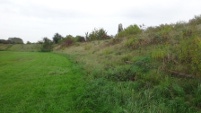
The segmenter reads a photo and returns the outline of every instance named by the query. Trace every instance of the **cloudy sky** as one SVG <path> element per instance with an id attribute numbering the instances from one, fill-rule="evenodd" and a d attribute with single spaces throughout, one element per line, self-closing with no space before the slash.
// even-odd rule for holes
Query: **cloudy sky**
<path id="1" fill-rule="evenodd" d="M 114 36 L 117 32 L 117 27 L 119 23 L 122 23 L 124 28 L 132 24 L 136 24 L 139 25 L 144 24 L 147 26 L 156 26 L 161 24 L 170 23 L 175 23 L 179 21 L 187 21 L 195 16 L 201 14 L 200 0 L 0 0 L 0 39 L 6 39 L 10 37 L 19 37 L 26 41 L 36 42 L 40 40 L 44 37 L 52 38 L 55 33 L 59 33 L 63 36 L 70 34 L 74 36 L 79 35 L 84 36 L 86 32 L 90 32 L 95 28 L 103 28 L 109 32 L 107 33 Z"/>

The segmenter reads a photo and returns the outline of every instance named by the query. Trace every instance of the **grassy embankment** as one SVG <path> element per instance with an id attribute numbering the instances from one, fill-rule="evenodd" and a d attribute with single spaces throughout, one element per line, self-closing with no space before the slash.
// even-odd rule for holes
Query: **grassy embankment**
<path id="1" fill-rule="evenodd" d="M 96 41 L 92 41 L 84 43 L 77 43 L 69 47 L 61 49 L 59 52 L 66 53 L 78 62 L 82 64 L 87 73 L 87 76 L 90 81 L 86 87 L 87 93 L 84 94 L 80 100 L 85 100 L 87 97 L 93 100 L 81 103 L 80 102 L 79 110 L 88 107 L 91 112 L 119 112 L 132 113 L 151 112 L 155 113 L 159 112 L 166 113 L 175 113 L 182 112 L 186 113 L 190 112 L 201 112 L 201 86 L 200 82 L 201 72 L 201 34 L 200 23 L 201 17 L 196 17 L 187 23 L 179 23 L 168 25 L 162 25 L 155 27 L 150 27 L 145 30 L 141 30 L 135 26 L 126 29 L 118 34 L 115 39 Z"/>

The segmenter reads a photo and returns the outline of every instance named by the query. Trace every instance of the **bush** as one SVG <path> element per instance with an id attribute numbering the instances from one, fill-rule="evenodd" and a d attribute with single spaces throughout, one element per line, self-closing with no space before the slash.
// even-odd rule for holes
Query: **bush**
<path id="1" fill-rule="evenodd" d="M 43 37 L 43 42 L 41 50 L 43 52 L 49 52 L 53 50 L 53 42 L 49 39 L 46 37 L 44 39 Z"/>
<path id="2" fill-rule="evenodd" d="M 66 46 L 64 47 L 70 46 L 75 42 L 75 38 L 71 35 L 67 35 L 66 38 L 63 39 L 63 40 L 62 46 Z"/>
<path id="3" fill-rule="evenodd" d="M 186 40 L 181 41 L 180 45 L 178 46 L 177 51 L 178 59 L 181 64 L 185 65 L 188 70 L 187 73 L 192 73 L 190 74 L 196 75 L 201 77 L 201 63 L 200 65 L 201 59 L 201 38 L 197 37 L 193 37 L 195 38 L 190 38 Z"/>
<path id="4" fill-rule="evenodd" d="M 102 28 L 100 29 L 93 29 L 95 30 L 88 34 L 90 35 L 87 37 L 87 41 L 100 40 L 108 39 L 111 37 L 109 36 L 108 36 L 106 31 Z"/>
<path id="5" fill-rule="evenodd" d="M 8 41 L 12 44 L 23 44 L 23 40 L 21 38 L 15 37 L 11 37 L 13 38 L 8 38 Z"/>
<path id="6" fill-rule="evenodd" d="M 115 68 L 110 68 L 106 73 L 107 76 L 105 77 L 111 80 L 120 81 L 134 81 L 139 77 L 144 74 L 148 72 L 153 66 L 150 65 L 151 60 L 150 57 L 141 57 L 136 60 L 136 61 L 129 65 L 116 66 Z M 127 60 L 127 58 L 125 59 L 121 59 L 123 60 Z"/>
<path id="7" fill-rule="evenodd" d="M 76 36 L 75 39 L 76 42 L 85 42 L 85 38 L 81 36 Z"/>
<path id="8" fill-rule="evenodd" d="M 131 25 L 129 26 L 125 29 L 122 31 L 118 33 L 116 37 L 126 37 L 131 35 L 135 35 L 140 33 L 143 31 L 136 25 Z"/>
<path id="9" fill-rule="evenodd" d="M 60 42 L 63 38 L 60 34 L 56 33 L 53 38 L 53 42 L 56 44 Z"/>

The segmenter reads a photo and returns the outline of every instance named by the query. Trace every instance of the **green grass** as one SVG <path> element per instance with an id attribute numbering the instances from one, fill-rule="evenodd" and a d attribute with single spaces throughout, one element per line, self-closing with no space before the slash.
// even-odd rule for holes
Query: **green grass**
<path id="1" fill-rule="evenodd" d="M 170 52 L 168 50 L 169 46 L 165 46 L 161 44 L 155 45 L 150 45 L 145 47 L 134 49 L 125 47 L 124 44 L 126 39 L 114 45 L 109 45 L 112 40 L 100 41 L 95 41 L 91 42 L 83 43 L 78 46 L 73 46 L 60 51 L 64 54 L 65 53 L 74 58 L 78 63 L 82 63 L 83 67 L 87 73 L 87 79 L 90 80 L 85 87 L 85 91 L 77 97 L 76 102 L 76 109 L 81 110 L 78 112 L 95 113 L 163 113 L 197 113 L 201 112 L 200 101 L 201 103 L 200 86 L 200 80 L 198 79 L 178 78 L 171 75 L 162 70 L 165 68 L 162 62 L 166 62 L 163 59 L 164 56 Z M 93 46 L 89 49 L 84 48 L 89 46 Z"/>
<path id="2" fill-rule="evenodd" d="M 47 112 L 54 113 L 69 112 L 73 112 L 74 105 L 73 98 L 76 94 L 78 94 L 83 91 L 83 87 L 84 83 L 82 78 L 83 74 L 79 66 L 75 65 L 64 56 L 58 55 L 51 53 L 41 53 L 19 52 L 0 52 L 0 113 L 34 113 Z"/>
<path id="3" fill-rule="evenodd" d="M 41 44 L 0 44 L 0 51 L 14 51 L 29 52 L 34 52 L 42 50 L 41 49 Z"/>

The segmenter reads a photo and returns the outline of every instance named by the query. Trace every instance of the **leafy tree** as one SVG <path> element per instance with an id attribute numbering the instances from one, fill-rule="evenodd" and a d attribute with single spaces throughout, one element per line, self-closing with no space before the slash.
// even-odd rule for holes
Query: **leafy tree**
<path id="1" fill-rule="evenodd" d="M 31 44 L 30 40 L 29 42 L 28 40 L 26 44 Z"/>
<path id="2" fill-rule="evenodd" d="M 120 24 L 118 26 L 118 32 L 119 34 L 122 30 L 123 32 L 123 26 L 124 25 Z"/>
<path id="3" fill-rule="evenodd" d="M 44 37 L 43 40 L 43 42 L 41 50 L 43 52 L 49 52 L 53 50 L 53 42 L 49 39 L 46 37 Z"/>
<path id="4" fill-rule="evenodd" d="M 111 37 L 109 36 L 108 36 L 106 31 L 102 28 L 100 29 L 94 29 L 89 35 L 87 40 L 91 41 L 94 40 L 99 40 L 108 39 Z"/>
<path id="5" fill-rule="evenodd" d="M 60 42 L 63 38 L 60 34 L 56 33 L 55 34 L 53 38 L 53 42 L 56 44 Z"/>
<path id="6" fill-rule="evenodd" d="M 68 46 L 72 45 L 75 41 L 75 38 L 71 35 L 67 35 L 64 39 L 62 46 Z"/>
<path id="7" fill-rule="evenodd" d="M 129 26 L 125 29 L 117 34 L 117 37 L 123 37 L 131 35 L 135 35 L 141 33 L 142 30 L 136 25 L 131 25 Z"/>
<path id="8" fill-rule="evenodd" d="M 21 38 L 15 37 L 11 37 L 7 39 L 9 40 L 7 41 L 10 41 L 10 43 L 15 44 L 23 44 L 23 40 Z"/>
<path id="9" fill-rule="evenodd" d="M 0 39 L 0 43 L 3 44 L 10 44 L 11 42 L 7 40 L 3 39 Z"/>
<path id="10" fill-rule="evenodd" d="M 75 38 L 76 42 L 85 42 L 85 38 L 81 36 L 76 36 Z"/>

